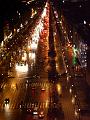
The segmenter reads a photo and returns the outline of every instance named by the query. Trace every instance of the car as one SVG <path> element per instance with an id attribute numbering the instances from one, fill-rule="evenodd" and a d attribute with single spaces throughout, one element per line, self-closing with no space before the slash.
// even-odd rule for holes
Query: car
<path id="1" fill-rule="evenodd" d="M 32 87 L 32 90 L 35 90 L 35 87 Z"/>
<path id="2" fill-rule="evenodd" d="M 41 88 L 41 91 L 45 91 L 45 88 Z"/>
<path id="3" fill-rule="evenodd" d="M 4 102 L 5 104 L 9 104 L 10 101 L 9 98 L 5 98 Z"/>
<path id="4" fill-rule="evenodd" d="M 33 119 L 38 119 L 38 111 L 37 110 L 33 110 Z"/>
<path id="5" fill-rule="evenodd" d="M 33 114 L 33 109 L 32 108 L 28 108 L 27 111 L 28 114 Z"/>
<path id="6" fill-rule="evenodd" d="M 41 111 L 38 115 L 39 119 L 43 119 L 44 117 L 45 116 L 43 111 Z"/>

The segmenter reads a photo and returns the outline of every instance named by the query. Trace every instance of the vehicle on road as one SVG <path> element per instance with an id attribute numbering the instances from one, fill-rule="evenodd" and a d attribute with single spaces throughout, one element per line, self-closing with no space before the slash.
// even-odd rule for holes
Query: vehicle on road
<path id="1" fill-rule="evenodd" d="M 39 119 L 43 119 L 44 117 L 45 116 L 43 111 L 40 111 L 38 115 Z"/>
<path id="2" fill-rule="evenodd" d="M 33 113 L 33 108 L 28 108 L 27 111 L 27 113 L 32 115 Z"/>
<path id="3" fill-rule="evenodd" d="M 10 101 L 9 98 L 5 98 L 4 102 L 6 105 L 9 104 Z"/>

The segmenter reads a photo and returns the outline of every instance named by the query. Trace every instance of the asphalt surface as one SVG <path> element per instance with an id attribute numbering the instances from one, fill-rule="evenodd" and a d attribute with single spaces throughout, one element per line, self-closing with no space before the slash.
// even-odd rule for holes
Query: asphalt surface
<path id="1" fill-rule="evenodd" d="M 74 89 L 75 91 L 77 86 L 78 81 L 74 81 L 72 77 L 71 79 L 70 76 L 74 75 L 74 72 L 72 68 L 72 59 L 71 52 L 72 54 L 72 49 L 67 50 L 65 45 L 63 48 L 62 42 L 59 35 L 63 35 L 63 39 L 65 39 L 65 36 L 62 29 L 61 28 L 60 24 L 57 25 L 57 21 L 54 16 L 52 18 L 52 22 L 54 22 L 54 25 L 52 25 L 53 32 L 49 31 L 49 22 L 48 18 L 49 12 L 47 12 L 47 16 L 44 20 L 44 27 L 43 31 L 40 35 L 37 50 L 32 50 L 28 51 L 26 48 L 28 44 L 29 40 L 28 41 L 26 45 L 21 48 L 19 46 L 19 53 L 18 51 L 14 51 L 14 55 L 12 56 L 12 60 L 13 66 L 9 71 L 9 75 L 2 84 L 2 90 L 0 93 L 0 120 L 32 120 L 36 119 L 38 120 L 39 118 L 40 113 L 43 112 L 44 117 L 41 119 L 46 120 L 58 120 L 62 119 L 69 120 L 75 120 L 77 116 L 77 114 L 75 117 L 75 106 L 72 101 L 73 93 L 70 93 L 70 88 L 72 84 L 71 80 L 73 80 L 74 85 L 77 85 Z M 53 57 L 48 56 L 48 52 L 51 48 L 49 42 L 49 32 L 51 32 L 51 34 L 54 34 L 53 38 L 53 42 L 55 53 L 56 51 L 56 55 L 57 56 Z M 52 80 L 51 78 L 54 78 L 51 76 L 49 77 L 48 71 L 52 71 L 55 70 L 58 72 L 59 77 Z M 24 60 L 24 66 L 21 59 L 21 58 L 25 59 L 24 55 L 28 55 L 27 59 L 28 58 L 25 62 Z M 9 104 L 6 105 L 4 99 L 9 98 Z M 78 91 L 82 85 L 84 86 L 83 82 L 82 84 L 79 84 Z M 27 111 L 28 110 L 33 110 L 33 114 Z M 52 17 L 54 15 L 52 11 L 51 15 Z M 59 27 L 61 31 L 57 31 Z M 31 56 L 29 59 L 29 51 Z M 29 35 L 28 39 L 32 38 Z M 13 53 L 13 50 L 8 52 Z M 26 62 L 27 60 L 28 66 L 28 68 Z M 52 62 L 52 60 L 54 61 L 56 62 Z M 68 63 L 66 61 L 67 59 Z M 79 96 L 80 98 L 80 93 Z"/>

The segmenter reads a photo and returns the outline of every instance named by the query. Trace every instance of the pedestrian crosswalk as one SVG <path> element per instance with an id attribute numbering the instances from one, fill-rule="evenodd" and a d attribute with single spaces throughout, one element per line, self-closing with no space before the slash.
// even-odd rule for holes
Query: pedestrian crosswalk
<path id="1" fill-rule="evenodd" d="M 35 102 L 33 103 L 29 102 L 31 103 L 25 103 L 23 104 L 24 108 L 33 108 L 37 107 L 38 109 L 42 108 L 40 109 L 44 109 L 48 108 L 49 103 L 47 102 Z M 18 103 L 12 103 L 14 104 L 3 105 L 5 104 L 0 104 L 0 109 L 4 109 L 8 107 L 8 109 L 14 109 L 12 110 L 16 109 L 20 109 L 20 104 Z"/>
<path id="2" fill-rule="evenodd" d="M 41 108 L 46 108 L 47 106 L 47 102 L 40 102 L 36 103 L 29 103 L 27 104 L 27 108 L 32 108 L 36 107 Z"/>
<path id="3" fill-rule="evenodd" d="M 27 106 L 29 108 L 30 107 L 31 108 L 37 106 L 39 108 L 46 108 L 48 105 L 47 101 L 46 103 L 45 100 L 37 101 L 39 102 L 32 101 L 32 99 L 29 100 L 27 104 L 25 102 L 25 95 L 24 95 L 26 91 L 24 90 L 26 90 L 25 85 L 24 83 L 21 83 L 19 87 L 21 89 L 25 89 L 22 91 L 22 95 L 21 95 L 23 99 L 23 100 L 26 105 L 25 106 Z M 3 99 L 0 103 L 0 110 L 1 110 L 8 106 L 9 109 L 19 109 L 20 107 L 20 102 L 21 100 L 20 95 L 18 98 L 19 90 L 17 94 L 16 90 L 13 95 L 14 96 L 10 98 L 10 103 L 7 105 L 4 104 Z M 35 88 L 35 90 L 43 90 L 43 88 L 45 92 L 43 93 L 45 94 L 42 93 L 44 92 L 39 91 L 41 96 L 42 94 L 44 95 L 46 94 L 44 93 L 48 93 L 48 90 L 50 86 L 48 82 L 38 82 L 40 83 L 36 82 L 31 82 L 33 83 L 28 83 L 28 91 L 29 89 L 31 93 L 32 91 L 31 90 L 34 86 Z M 39 95 L 38 97 L 40 97 Z"/>
<path id="4" fill-rule="evenodd" d="M 38 86 L 45 87 L 49 86 L 49 83 L 45 83 L 41 82 L 40 83 L 36 82 L 38 83 L 33 83 L 29 84 L 29 86 L 33 86 L 38 87 Z"/>

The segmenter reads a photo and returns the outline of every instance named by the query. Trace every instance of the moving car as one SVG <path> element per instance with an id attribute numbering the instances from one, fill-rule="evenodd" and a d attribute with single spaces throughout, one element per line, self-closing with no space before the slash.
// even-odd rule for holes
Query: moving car
<path id="1" fill-rule="evenodd" d="M 33 119 L 38 119 L 38 108 L 36 106 L 33 110 Z"/>
<path id="2" fill-rule="evenodd" d="M 44 117 L 45 116 L 43 111 L 41 111 L 38 115 L 39 119 L 43 119 Z"/>
<path id="3" fill-rule="evenodd" d="M 9 104 L 10 101 L 9 98 L 5 98 L 4 102 L 5 104 Z"/>
<path id="4" fill-rule="evenodd" d="M 33 109 L 32 108 L 28 108 L 27 111 L 28 114 L 33 114 Z"/>

